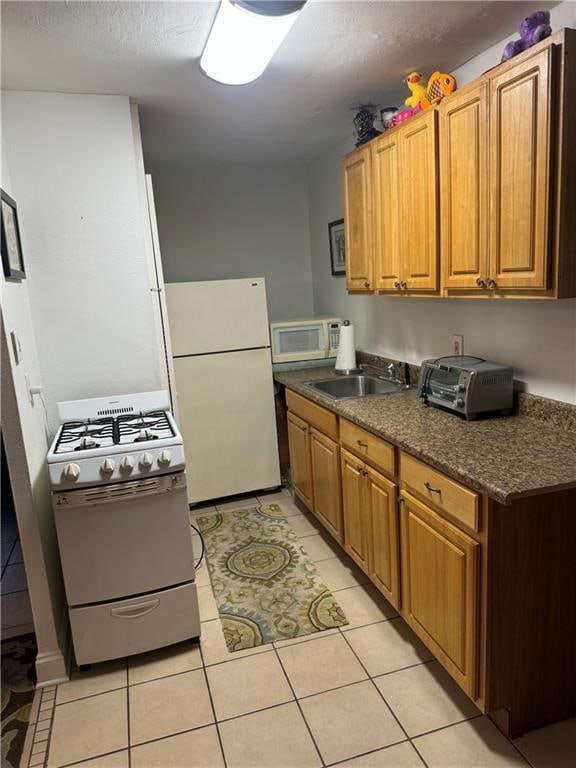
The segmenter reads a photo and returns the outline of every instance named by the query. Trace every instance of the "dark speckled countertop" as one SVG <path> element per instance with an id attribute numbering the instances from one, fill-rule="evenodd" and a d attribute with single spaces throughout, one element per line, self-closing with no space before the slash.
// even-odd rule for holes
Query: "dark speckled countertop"
<path id="1" fill-rule="evenodd" d="M 334 367 L 323 367 L 273 373 L 276 381 L 364 428 L 466 485 L 483 493 L 503 504 L 508 504 L 515 498 L 576 486 L 576 431 L 562 429 L 544 419 L 525 414 L 466 421 L 457 416 L 423 404 L 413 389 L 397 393 L 349 399 L 333 399 L 306 385 L 310 381 L 334 377 Z"/>

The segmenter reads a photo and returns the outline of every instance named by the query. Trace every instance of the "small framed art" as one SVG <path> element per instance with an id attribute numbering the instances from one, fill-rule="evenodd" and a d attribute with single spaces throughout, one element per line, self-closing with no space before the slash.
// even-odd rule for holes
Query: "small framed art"
<path id="1" fill-rule="evenodd" d="M 332 276 L 345 276 L 345 245 L 344 218 L 328 223 L 329 232 L 331 267 Z"/>
<path id="2" fill-rule="evenodd" d="M 21 280 L 25 275 L 16 203 L 4 190 L 0 190 L 1 196 L 1 254 L 4 274 L 7 280 Z"/>

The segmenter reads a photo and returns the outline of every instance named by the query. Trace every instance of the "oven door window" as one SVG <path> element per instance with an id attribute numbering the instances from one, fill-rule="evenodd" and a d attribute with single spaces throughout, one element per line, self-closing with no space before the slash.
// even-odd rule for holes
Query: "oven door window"
<path id="1" fill-rule="evenodd" d="M 443 401 L 453 403 L 457 395 L 460 371 L 452 369 L 440 369 L 434 371 L 430 377 L 428 386 L 430 395 L 439 401 Z"/>

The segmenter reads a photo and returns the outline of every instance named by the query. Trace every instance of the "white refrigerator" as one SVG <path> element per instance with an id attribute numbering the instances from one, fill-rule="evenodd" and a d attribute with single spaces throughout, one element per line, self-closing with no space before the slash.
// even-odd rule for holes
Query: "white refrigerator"
<path id="1" fill-rule="evenodd" d="M 280 477 L 269 331 L 264 278 L 165 284 L 175 384 L 176 402 L 175 410 L 185 447 L 188 495 L 189 503 L 279 486 Z"/>

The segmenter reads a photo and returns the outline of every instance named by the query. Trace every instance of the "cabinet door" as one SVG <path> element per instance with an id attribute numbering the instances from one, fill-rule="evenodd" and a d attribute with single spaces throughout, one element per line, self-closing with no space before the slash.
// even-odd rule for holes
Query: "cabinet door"
<path id="1" fill-rule="evenodd" d="M 397 495 L 397 486 L 373 470 L 367 467 L 366 486 L 370 509 L 370 552 L 369 575 L 373 582 L 395 608 L 399 608 L 400 603 L 399 586 L 399 545 Z"/>
<path id="2" fill-rule="evenodd" d="M 370 146 L 366 146 L 351 153 L 345 157 L 343 166 L 344 176 L 344 207 L 347 290 L 357 292 L 370 292 L 373 288 L 373 257 L 371 220 L 372 210 L 371 157 Z"/>
<path id="3" fill-rule="evenodd" d="M 549 183 L 551 148 L 551 99 L 554 91 L 552 65 L 553 45 L 490 80 L 490 142 L 491 148 L 490 183 L 491 209 L 490 260 L 490 276 L 496 283 L 495 287 L 502 290 L 545 289 L 548 284 L 549 264 Z"/>
<path id="4" fill-rule="evenodd" d="M 370 519 L 369 503 L 366 497 L 365 486 L 365 477 L 366 467 L 362 462 L 344 450 L 341 450 L 342 490 L 344 533 L 344 547 L 352 559 L 369 575 L 369 556 L 368 552 Z"/>
<path id="5" fill-rule="evenodd" d="M 313 512 L 338 542 L 342 542 L 342 516 L 340 470 L 340 449 L 338 444 L 313 428 L 310 429 L 310 444 L 313 492 Z"/>
<path id="6" fill-rule="evenodd" d="M 488 86 L 485 82 L 478 87 L 460 94 L 458 92 L 441 103 L 439 114 L 440 125 L 441 179 L 441 257 L 444 288 L 484 289 L 488 275 L 488 137 L 487 114 Z"/>
<path id="7" fill-rule="evenodd" d="M 474 698 L 476 692 L 479 591 L 479 544 L 408 494 L 402 491 L 401 520 L 402 564 L 402 593 L 403 615 L 419 637 L 423 640 L 459 684 Z"/>
<path id="8" fill-rule="evenodd" d="M 400 191 L 398 130 L 389 135 L 385 134 L 372 144 L 373 191 L 373 205 L 375 290 L 398 291 L 400 283 L 401 235 L 400 211 L 401 207 L 399 191 Z"/>
<path id="9" fill-rule="evenodd" d="M 288 423 L 288 432 L 291 472 L 292 483 L 296 494 L 309 509 L 313 509 L 313 493 L 310 448 L 310 428 L 306 422 L 289 412 L 287 417 Z"/>
<path id="10" fill-rule="evenodd" d="M 437 186 L 438 182 L 437 163 L 437 109 L 429 109 L 424 114 L 411 118 L 400 132 L 400 165 L 401 175 L 400 188 L 402 200 L 402 225 L 401 232 L 403 255 L 402 269 L 407 291 L 438 291 L 438 263 L 439 257 L 437 216 Z"/>

